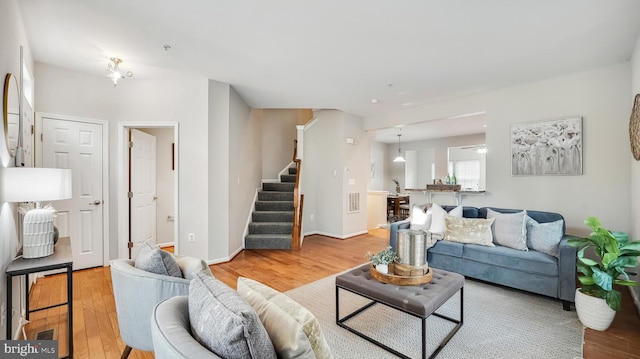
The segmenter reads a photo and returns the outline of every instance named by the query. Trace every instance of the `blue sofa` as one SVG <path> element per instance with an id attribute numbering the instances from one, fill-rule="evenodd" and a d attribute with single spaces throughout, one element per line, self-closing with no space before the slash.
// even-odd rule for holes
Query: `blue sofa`
<path id="1" fill-rule="evenodd" d="M 570 310 L 570 306 L 574 302 L 576 286 L 576 248 L 567 243 L 568 238 L 564 232 L 566 228 L 563 224 L 563 237 L 559 245 L 559 258 L 533 250 L 523 251 L 497 245 L 493 247 L 440 240 L 431 248 L 427 250 L 427 260 L 429 266 L 454 272 L 476 279 L 560 299 L 565 310 Z M 479 208 L 464 206 L 463 211 L 463 218 L 486 218 L 488 208 L 501 213 L 515 213 L 523 210 L 486 207 Z M 528 215 L 539 223 L 553 222 L 564 218 L 558 213 L 526 210 Z M 397 230 L 409 228 L 410 220 L 405 220 L 392 223 L 390 227 L 390 246 L 396 251 Z M 456 206 L 441 206 L 448 212 Z"/>

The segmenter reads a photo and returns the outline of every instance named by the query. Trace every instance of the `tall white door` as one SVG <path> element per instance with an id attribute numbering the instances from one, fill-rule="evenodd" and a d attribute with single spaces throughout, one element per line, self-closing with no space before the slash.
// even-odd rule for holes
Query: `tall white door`
<path id="1" fill-rule="evenodd" d="M 64 168 L 70 168 L 72 172 L 73 195 L 71 199 L 53 202 L 54 207 L 58 210 L 55 224 L 58 228 L 61 237 L 68 236 L 71 242 L 74 262 L 74 270 L 81 269 L 103 265 L 103 214 L 103 149 L 103 126 L 100 124 L 50 118 L 44 117 L 43 121 L 42 158 L 43 167 Z"/>
<path id="2" fill-rule="evenodd" d="M 132 195 L 130 199 L 130 221 L 131 241 L 133 245 L 132 258 L 137 254 L 137 248 L 136 244 L 141 241 L 146 241 L 152 244 L 156 244 L 156 212 L 157 208 L 156 203 L 157 198 L 156 185 L 156 137 L 135 129 L 130 129 L 130 139 L 131 143 L 130 150 L 130 191 Z"/>

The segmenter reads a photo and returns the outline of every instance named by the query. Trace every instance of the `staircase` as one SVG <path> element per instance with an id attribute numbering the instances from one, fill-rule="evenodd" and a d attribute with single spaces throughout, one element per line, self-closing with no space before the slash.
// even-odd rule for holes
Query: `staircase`
<path id="1" fill-rule="evenodd" d="M 245 238 L 245 249 L 291 249 L 293 221 L 294 219 L 294 189 L 296 178 L 296 168 L 288 168 L 288 174 L 281 175 L 280 182 L 273 182 L 263 183 L 263 188 L 258 194 L 258 198 L 255 204 L 255 210 L 252 214 L 252 221 L 249 225 L 249 233 Z"/>

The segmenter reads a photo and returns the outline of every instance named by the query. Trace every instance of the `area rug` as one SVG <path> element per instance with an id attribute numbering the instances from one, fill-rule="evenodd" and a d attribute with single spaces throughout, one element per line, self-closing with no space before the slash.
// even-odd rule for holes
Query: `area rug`
<path id="1" fill-rule="evenodd" d="M 510 358 L 536 358 L 573 359 L 582 358 L 583 328 L 574 311 L 564 311 L 560 302 L 549 298 L 467 279 L 464 288 L 464 324 L 439 354 L 437 358 Z M 320 322 L 325 337 L 336 359 L 373 358 L 395 358 L 397 357 L 335 324 L 335 274 L 285 293 L 310 310 Z M 421 358 L 421 320 L 379 304 L 349 320 L 348 324 L 411 358 Z M 432 352 L 451 329 L 454 324 L 434 316 L 427 318 L 427 353 Z M 369 302 L 365 299 L 341 289 L 340 294 L 340 313 L 342 317 Z M 459 318 L 459 293 L 443 305 L 438 312 L 455 318 Z"/>

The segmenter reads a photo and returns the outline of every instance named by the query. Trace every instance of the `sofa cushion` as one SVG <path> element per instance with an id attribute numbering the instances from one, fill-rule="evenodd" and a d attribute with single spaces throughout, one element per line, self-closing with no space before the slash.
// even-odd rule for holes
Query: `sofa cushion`
<path id="1" fill-rule="evenodd" d="M 427 210 L 424 210 L 421 206 L 415 205 L 411 208 L 410 230 L 428 230 L 431 225 L 432 213 Z"/>
<path id="2" fill-rule="evenodd" d="M 306 358 L 310 359 L 321 358 L 332 358 L 329 347 L 324 337 L 319 323 L 312 313 L 289 297 L 259 282 L 239 276 L 237 283 L 237 291 L 256 311 L 267 331 L 276 351 L 278 358 Z"/>
<path id="3" fill-rule="evenodd" d="M 491 229 L 494 219 L 480 219 L 462 218 L 446 215 L 445 218 L 445 240 L 449 241 L 465 243 L 473 243 L 486 246 L 494 247 L 492 233 Z"/>
<path id="4" fill-rule="evenodd" d="M 139 269 L 156 274 L 165 275 L 182 278 L 182 273 L 172 254 L 157 247 L 153 246 L 146 242 L 141 242 L 139 245 L 139 249 L 138 254 L 135 259 L 134 266 Z"/>
<path id="5" fill-rule="evenodd" d="M 463 206 L 462 213 L 462 217 L 467 218 L 487 218 L 485 217 L 480 217 L 478 208 L 469 206 Z M 459 206 L 447 205 L 442 206 L 442 208 L 446 210 L 448 212 L 454 209 Z"/>
<path id="6" fill-rule="evenodd" d="M 539 223 L 530 217 L 527 217 L 527 244 L 531 249 L 551 255 L 555 257 L 559 257 L 559 244 L 563 236 L 564 220 L 558 220 L 553 222 Z"/>
<path id="7" fill-rule="evenodd" d="M 494 243 L 516 249 L 526 251 L 528 250 L 526 238 L 526 211 L 521 211 L 514 213 L 501 213 L 488 208 L 487 211 L 487 218 L 496 218 L 492 228 Z"/>
<path id="8" fill-rule="evenodd" d="M 276 354 L 268 334 L 255 311 L 237 292 L 213 277 L 196 273 L 190 284 L 189 291 L 189 317 L 192 333 L 195 339 L 217 355 L 224 358 L 251 358 L 255 359 L 270 358 L 276 358 Z"/>
<path id="9" fill-rule="evenodd" d="M 451 256 L 460 258 L 463 256 L 463 252 L 464 244 L 462 243 L 447 241 L 437 241 L 434 246 L 428 249 L 428 253 Z"/>
<path id="10" fill-rule="evenodd" d="M 448 212 L 439 205 L 434 203 L 428 211 L 432 215 L 431 220 L 431 225 L 429 229 L 430 232 L 435 233 L 443 234 L 445 230 L 445 215 L 449 214 L 456 217 L 462 217 L 463 211 L 463 207 L 459 206 L 455 207 Z"/>
<path id="11" fill-rule="evenodd" d="M 502 246 L 489 247 L 472 244 L 465 244 L 463 252 L 463 258 L 500 267 L 512 268 L 524 272 L 523 274 L 526 278 L 526 273 L 534 273 L 543 275 L 554 276 L 558 276 L 558 262 L 556 258 L 540 252 L 534 251 L 522 251 Z"/>

